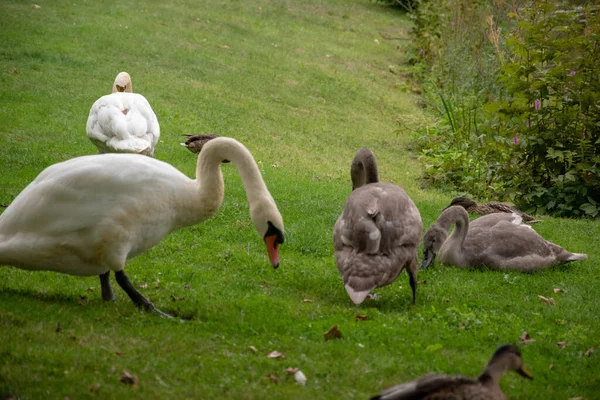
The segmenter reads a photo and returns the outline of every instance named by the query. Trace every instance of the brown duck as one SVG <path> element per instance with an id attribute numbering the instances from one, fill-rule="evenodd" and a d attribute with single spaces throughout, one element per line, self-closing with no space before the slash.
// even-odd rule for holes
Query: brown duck
<path id="1" fill-rule="evenodd" d="M 394 184 L 378 182 L 376 161 L 372 152 L 367 149 L 362 149 L 357 152 L 351 165 L 351 176 L 354 189 L 348 197 L 343 211 L 335 225 L 333 235 L 336 263 L 348 295 L 355 304 L 361 304 L 373 289 L 393 283 L 403 269 L 407 270 L 412 291 L 413 305 L 416 298 L 416 274 L 418 266 L 417 255 L 422 229 L 422 222 L 418 209 L 404 190 Z"/>
<path id="2" fill-rule="evenodd" d="M 524 222 L 531 223 L 540 222 L 534 218 L 518 210 L 512 205 L 510 203 L 498 202 L 490 202 L 478 205 L 474 200 L 464 197 L 455 197 L 447 208 L 457 205 L 457 206 L 461 206 L 467 210 L 471 214 L 485 215 L 495 213 L 514 213 L 522 217 Z"/>
<path id="3" fill-rule="evenodd" d="M 519 349 L 513 345 L 503 345 L 497 349 L 482 374 L 476 379 L 469 378 L 461 375 L 454 375 L 436 374 L 420 378 L 416 380 L 395 386 L 370 399 L 373 400 L 506 400 L 506 396 L 502 392 L 499 385 L 499 381 L 503 373 L 508 370 L 514 370 L 522 376 L 529 379 L 533 379 L 529 372 L 525 370 Z"/>
<path id="4" fill-rule="evenodd" d="M 211 140 L 219 137 L 218 135 L 212 134 L 202 134 L 194 135 L 184 134 L 188 139 L 183 143 L 179 143 L 183 146 L 187 148 L 192 152 L 198 154 L 206 143 Z M 223 160 L 222 163 L 229 163 L 229 160 Z"/>

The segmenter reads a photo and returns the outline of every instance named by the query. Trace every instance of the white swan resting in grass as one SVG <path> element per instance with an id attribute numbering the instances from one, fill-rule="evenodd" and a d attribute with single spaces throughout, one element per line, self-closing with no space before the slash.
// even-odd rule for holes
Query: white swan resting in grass
<path id="1" fill-rule="evenodd" d="M 572 253 L 557 245 L 546 240 L 541 236 L 530 226 L 522 224 L 522 217 L 516 214 L 507 214 L 499 213 L 486 215 L 469 222 L 468 212 L 461 206 L 449 206 L 440 216 L 425 235 L 423 243 L 424 258 L 421 267 L 425 268 L 431 264 L 437 253 L 440 263 L 465 268 L 469 267 L 476 268 L 482 267 L 499 270 L 517 270 L 523 272 L 532 272 L 555 265 L 573 261 L 585 260 L 588 255 L 580 253 Z M 453 231 L 448 237 L 448 232 L 453 224 L 457 225 Z"/>
<path id="2" fill-rule="evenodd" d="M 152 156 L 160 135 L 160 129 L 157 118 L 149 103 L 144 96 L 132 92 L 132 85 L 130 77 L 126 72 L 121 72 L 116 78 L 113 86 L 112 93 L 99 98 L 93 105 L 90 111 L 86 127 L 87 137 L 97 146 L 99 153 L 134 153 Z"/>
<path id="3" fill-rule="evenodd" d="M 103 300 L 114 300 L 109 281 L 109 271 L 114 271 L 118 282 L 136 305 L 158 312 L 151 303 L 132 286 L 124 272 L 127 260 L 153 247 L 172 231 L 212 218 L 220 207 L 224 196 L 223 176 L 220 165 L 224 159 L 230 160 L 239 172 L 247 195 L 252 220 L 256 229 L 265 242 L 272 266 L 279 266 L 278 247 L 284 240 L 284 228 L 282 218 L 251 154 L 243 145 L 234 139 L 219 137 L 205 144 L 197 162 L 196 179 L 192 180 L 172 166 L 156 159 L 128 154 L 111 154 L 84 156 L 50 166 L 22 191 L 0 216 L 0 265 L 8 265 L 31 270 L 48 270 L 83 276 L 100 275 Z"/>

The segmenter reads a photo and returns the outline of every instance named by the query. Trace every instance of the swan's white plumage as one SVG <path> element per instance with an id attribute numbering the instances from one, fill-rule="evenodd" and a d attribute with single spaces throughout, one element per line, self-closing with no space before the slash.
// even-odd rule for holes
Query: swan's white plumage
<path id="1" fill-rule="evenodd" d="M 99 98 L 93 105 L 87 121 L 86 130 L 87 136 L 97 147 L 100 153 L 137 153 L 152 156 L 160 135 L 160 128 L 155 114 L 145 97 L 136 93 L 116 92 Z"/>
<path id="2" fill-rule="evenodd" d="M 170 165 L 156 159 L 129 154 L 107 154 L 80 157 L 50 166 L 19 194 L 0 217 L 0 265 L 9 265 L 32 270 L 49 270 L 77 275 L 99 275 L 111 270 L 118 271 L 125 269 L 126 260 L 154 246 L 171 231 L 201 222 L 213 216 L 222 204 L 224 188 L 220 164 L 224 158 L 231 160 L 241 175 L 250 205 L 252 219 L 261 237 L 266 234 L 269 221 L 283 234 L 283 221 L 251 155 L 243 145 L 231 138 L 218 138 L 206 144 L 198 159 L 197 179 L 191 179 Z"/>

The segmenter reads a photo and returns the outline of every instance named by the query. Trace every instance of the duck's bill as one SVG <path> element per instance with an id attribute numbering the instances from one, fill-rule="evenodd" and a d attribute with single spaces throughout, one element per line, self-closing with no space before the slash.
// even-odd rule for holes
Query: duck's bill
<path id="1" fill-rule="evenodd" d="M 421 264 L 420 269 L 424 269 L 428 267 L 433 263 L 435 259 L 435 255 L 433 251 L 431 250 L 426 250 L 424 254 L 424 257 Z"/>
<path id="2" fill-rule="evenodd" d="M 522 367 L 516 371 L 522 376 L 531 380 L 533 380 L 533 376 L 523 367 Z"/>
<path id="3" fill-rule="evenodd" d="M 277 243 L 277 235 L 266 236 L 264 240 L 266 245 L 270 260 L 271 263 L 274 268 L 278 268 L 279 264 L 280 264 L 279 259 L 279 254 L 278 250 L 279 246 L 279 243 Z"/>

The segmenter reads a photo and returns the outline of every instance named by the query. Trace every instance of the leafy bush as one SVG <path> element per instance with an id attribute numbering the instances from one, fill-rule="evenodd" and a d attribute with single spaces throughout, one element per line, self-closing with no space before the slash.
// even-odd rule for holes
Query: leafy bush
<path id="1" fill-rule="evenodd" d="M 422 2 L 415 13 L 414 42 L 417 46 L 415 60 L 424 64 L 422 79 L 426 101 L 441 117 L 441 123 L 417 130 L 416 141 L 426 166 L 424 177 L 427 182 L 485 198 L 508 198 L 533 211 L 563 216 L 599 216 L 600 209 L 600 8 L 568 6 L 556 0 L 508 5 L 500 1 L 493 4 L 471 0 L 439 0 Z"/>

